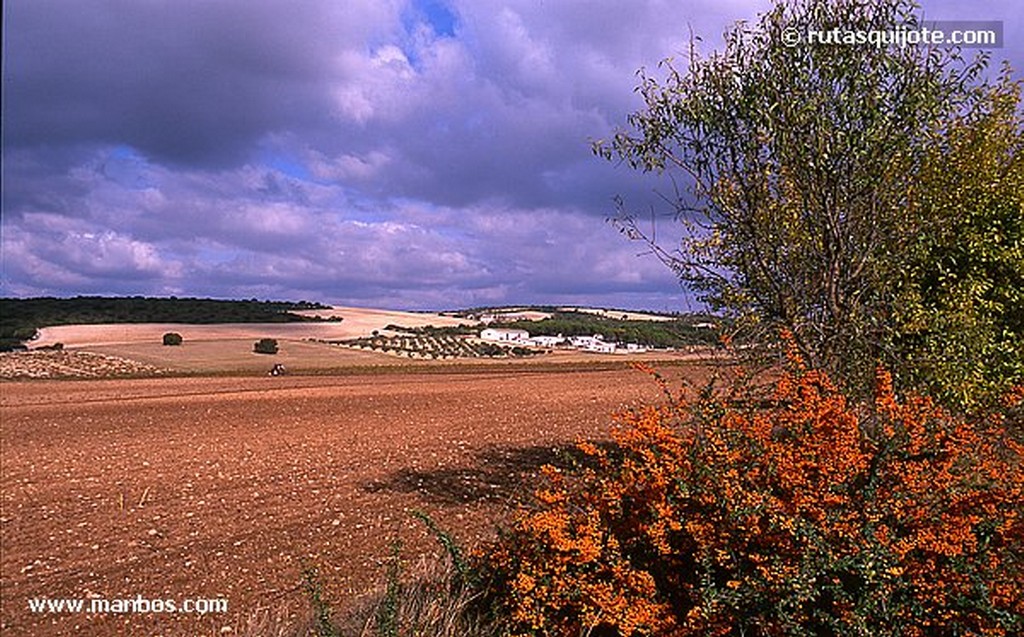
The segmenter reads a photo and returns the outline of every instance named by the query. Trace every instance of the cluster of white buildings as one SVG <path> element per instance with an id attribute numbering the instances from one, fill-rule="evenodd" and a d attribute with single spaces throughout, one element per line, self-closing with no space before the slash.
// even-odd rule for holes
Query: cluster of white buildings
<path id="1" fill-rule="evenodd" d="M 620 344 L 613 342 L 606 342 L 602 335 L 565 337 L 561 336 L 539 336 L 531 337 L 528 331 L 520 329 L 486 328 L 480 332 L 480 339 L 485 340 L 523 346 L 531 346 L 547 348 L 564 347 L 598 353 L 613 353 L 617 351 L 638 352 L 643 352 L 647 349 L 635 343 Z"/>

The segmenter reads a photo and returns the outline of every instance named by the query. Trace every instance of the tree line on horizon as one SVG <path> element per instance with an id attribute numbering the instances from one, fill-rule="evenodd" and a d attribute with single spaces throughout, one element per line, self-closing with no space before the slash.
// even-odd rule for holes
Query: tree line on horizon
<path id="1" fill-rule="evenodd" d="M 18 349 L 35 337 L 41 327 L 80 324 L 126 323 L 180 323 L 187 324 L 307 322 L 322 320 L 293 313 L 298 311 L 326 309 L 330 306 L 311 301 L 229 300 L 183 297 L 124 297 L 79 296 L 71 298 L 39 297 L 22 299 L 12 298 L 0 298 L 0 351 Z"/>
<path id="2" fill-rule="evenodd" d="M 669 320 L 656 321 L 643 319 L 618 318 L 583 311 L 551 308 L 541 310 L 539 306 L 523 306 L 529 311 L 549 311 L 551 316 L 535 320 L 523 319 L 495 324 L 502 329 L 520 329 L 526 331 L 532 336 L 563 336 L 567 337 L 601 335 L 607 342 L 632 343 L 651 348 L 676 348 L 690 346 L 714 346 L 720 344 L 723 333 L 731 329 L 732 321 L 726 318 L 702 314 L 679 314 Z M 419 334 L 444 335 L 469 335 L 479 333 L 480 325 L 428 326 L 410 328 L 392 324 L 385 326 L 386 330 Z M 622 316 L 629 315 L 623 310 Z"/>

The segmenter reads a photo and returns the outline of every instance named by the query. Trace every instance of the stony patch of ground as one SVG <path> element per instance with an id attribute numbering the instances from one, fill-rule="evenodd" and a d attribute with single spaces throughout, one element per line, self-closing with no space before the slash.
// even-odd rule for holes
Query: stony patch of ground
<path id="1" fill-rule="evenodd" d="M 87 352 L 73 351 L 29 351 L 0 353 L 0 379 L 50 379 L 73 378 L 109 378 L 160 375 L 169 370 L 136 361 L 119 357 Z"/>
<path id="2" fill-rule="evenodd" d="M 380 352 L 392 355 L 418 359 L 441 360 L 476 358 L 492 359 L 499 358 L 521 358 L 540 355 L 547 353 L 542 350 L 518 346 L 514 344 L 500 344 L 463 336 L 453 335 L 415 334 L 402 333 L 381 335 L 341 341 L 331 341 L 332 344 L 354 349 Z"/>

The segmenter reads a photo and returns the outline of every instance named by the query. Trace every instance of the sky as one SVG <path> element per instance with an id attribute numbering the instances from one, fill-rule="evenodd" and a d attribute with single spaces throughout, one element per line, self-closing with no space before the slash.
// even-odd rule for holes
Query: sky
<path id="1" fill-rule="evenodd" d="M 299 300 L 396 309 L 453 309 L 488 305 L 565 304 L 686 312 L 701 309 L 662 263 L 619 234 L 610 222 L 618 195 L 634 210 L 655 208 L 667 183 L 593 156 L 590 141 L 611 136 L 641 104 L 634 90 L 638 68 L 654 69 L 664 57 L 683 58 L 692 31 L 705 53 L 721 46 L 721 33 L 736 20 L 753 21 L 771 5 L 765 0 L 9 0 L 3 3 L 3 141 L 0 296 L 148 295 Z M 995 0 L 977 8 L 957 0 L 924 1 L 926 20 L 1003 20 L 1004 46 L 993 54 L 1024 69 L 1024 26 L 1017 0 Z M 659 238 L 673 235 L 667 220 L 658 225 Z"/>

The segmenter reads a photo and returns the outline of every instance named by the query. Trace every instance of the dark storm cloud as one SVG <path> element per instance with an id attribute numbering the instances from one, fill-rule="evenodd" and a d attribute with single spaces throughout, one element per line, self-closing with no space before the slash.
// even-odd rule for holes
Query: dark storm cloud
<path id="1" fill-rule="evenodd" d="M 5 89 L 9 95 L 5 114 L 8 144 L 14 147 L 97 143 L 129 145 L 156 159 L 182 164 L 224 162 L 244 158 L 258 140 L 276 129 L 322 123 L 329 108 L 322 84 L 330 77 L 334 42 L 348 38 L 373 37 L 364 25 L 385 24 L 386 10 L 342 12 L 339 3 L 304 3 L 301 11 L 290 2 L 142 2 L 133 0 L 86 2 L 40 0 L 5 2 Z"/>
<path id="2" fill-rule="evenodd" d="M 720 45 L 720 33 L 735 19 L 754 19 L 768 1 L 468 0 L 178 0 L 14 0 L 4 3 L 3 294 L 123 293 L 298 298 L 410 307 L 522 303 L 584 302 L 663 309 L 686 304 L 670 271 L 621 238 L 603 219 L 615 212 L 611 198 L 622 194 L 632 210 L 647 212 L 672 185 L 592 157 L 588 140 L 610 135 L 639 104 L 634 71 L 669 56 L 682 57 L 692 29 L 706 52 Z M 1006 48 L 995 53 L 1021 63 L 1021 18 L 1010 0 L 977 11 L 946 0 L 926 3 L 928 19 L 1003 19 Z"/>
<path id="3" fill-rule="evenodd" d="M 608 183 L 609 171 L 592 158 L 588 140 L 609 134 L 638 103 L 632 92 L 635 70 L 683 49 L 694 9 L 683 5 L 661 6 L 658 20 L 652 19 L 657 11 L 633 3 L 557 3 L 552 7 L 531 2 L 490 3 L 466 1 L 453 9 L 460 16 L 458 38 L 413 38 L 401 46 L 384 47 L 344 59 L 348 75 L 359 80 L 337 90 L 339 121 L 348 128 L 345 137 L 322 141 L 317 149 L 327 161 L 318 165 L 330 174 L 329 159 L 340 157 L 345 166 L 359 160 L 364 166 L 379 165 L 381 172 L 361 175 L 367 187 L 384 182 L 389 192 L 448 205 L 460 205 L 495 197 L 520 205 L 542 205 L 560 202 L 580 204 L 580 197 L 590 197 L 588 203 L 600 202 L 600 215 L 606 214 L 611 193 L 588 187 Z M 559 177 L 571 169 L 580 189 L 567 193 Z M 613 26 L 633 23 L 645 25 L 635 32 Z M 713 13 L 704 12 L 700 20 L 713 23 Z"/>
<path id="4" fill-rule="evenodd" d="M 603 134 L 625 110 L 633 70 L 666 54 L 659 47 L 682 37 L 680 28 L 668 21 L 659 27 L 672 38 L 651 32 L 631 37 L 607 26 L 634 19 L 642 22 L 649 11 L 612 3 L 574 7 L 575 17 L 562 8 L 553 16 L 533 3 L 489 6 L 480 2 L 448 7 L 440 3 L 413 4 L 305 2 L 299 10 L 290 2 L 44 2 L 8 2 L 6 73 L 8 146 L 12 149 L 100 144 L 129 146 L 152 160 L 176 165 L 222 167 L 249 161 L 268 140 L 291 140 L 292 150 L 321 152 L 333 159 L 379 155 L 385 147 L 391 160 L 386 175 L 365 176 L 362 186 L 398 196 L 423 197 L 445 204 L 462 204 L 496 195 L 534 204 L 547 201 L 557 191 L 544 177 L 587 155 L 587 137 Z M 460 40 L 452 37 L 458 19 Z M 676 9 L 681 26 L 686 14 Z"/>

